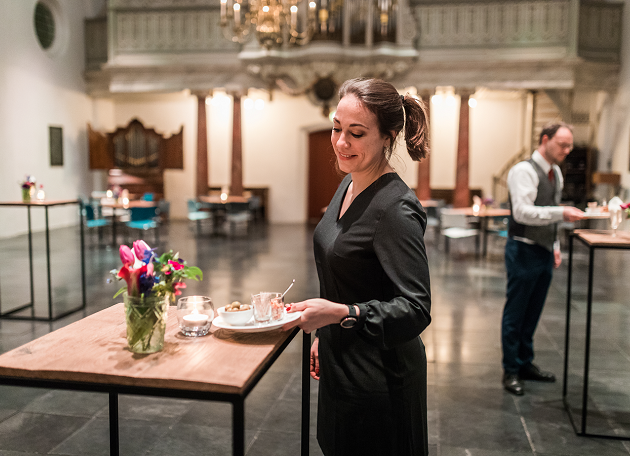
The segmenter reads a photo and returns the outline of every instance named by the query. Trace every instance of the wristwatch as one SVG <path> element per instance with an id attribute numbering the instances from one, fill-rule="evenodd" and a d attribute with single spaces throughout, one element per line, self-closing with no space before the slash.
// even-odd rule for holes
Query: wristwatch
<path id="1" fill-rule="evenodd" d="M 340 326 L 343 328 L 348 329 L 352 328 L 357 324 L 358 320 L 356 310 L 354 305 L 348 305 L 349 313 L 349 314 L 340 321 Z"/>

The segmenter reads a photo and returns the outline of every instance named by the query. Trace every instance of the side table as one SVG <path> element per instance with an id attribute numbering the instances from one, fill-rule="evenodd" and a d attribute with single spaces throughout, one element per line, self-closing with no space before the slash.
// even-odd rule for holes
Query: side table
<path id="1" fill-rule="evenodd" d="M 630 249 L 630 233 L 617 231 L 616 236 L 612 236 L 612 230 L 576 230 L 568 235 L 569 254 L 568 265 L 565 341 L 564 367 L 562 396 L 564 406 L 568 413 L 572 425 L 576 434 L 580 436 L 595 437 L 620 440 L 630 440 L 630 437 L 614 435 L 591 433 L 587 432 L 588 400 L 592 314 L 593 288 L 594 258 L 595 250 L 611 249 L 624 250 Z M 587 310 L 586 309 L 585 349 L 582 394 L 582 411 L 579 426 L 576 422 L 567 400 L 568 378 L 569 341 L 571 315 L 571 295 L 573 256 L 573 242 L 574 238 L 584 244 L 588 249 Z"/>
<path id="2" fill-rule="evenodd" d="M 0 301 L 0 319 L 28 320 L 43 321 L 56 321 L 70 314 L 86 308 L 85 258 L 84 227 L 83 218 L 83 204 L 81 200 L 78 200 L 52 200 L 25 202 L 20 201 L 12 202 L 0 202 L 0 206 L 11 207 L 26 207 L 28 220 L 28 242 L 30 297 L 30 302 L 16 308 L 3 312 L 2 313 Z M 50 243 L 49 216 L 49 207 L 76 204 L 79 206 L 80 221 L 80 240 L 82 303 L 81 306 L 69 310 L 57 315 L 53 315 L 53 308 L 51 278 Z M 31 207 L 43 207 L 45 211 L 45 235 L 48 303 L 48 317 L 41 317 L 35 316 L 34 301 L 33 254 L 32 237 L 31 211 Z M 31 309 L 31 316 L 15 315 L 19 312 L 29 308 Z"/>

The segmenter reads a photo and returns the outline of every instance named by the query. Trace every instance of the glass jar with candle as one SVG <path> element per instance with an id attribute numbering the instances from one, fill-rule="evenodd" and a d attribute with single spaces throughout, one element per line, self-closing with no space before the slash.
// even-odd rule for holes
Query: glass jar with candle
<path id="1" fill-rule="evenodd" d="M 197 337 L 206 335 L 209 331 L 214 315 L 214 307 L 210 297 L 202 296 L 190 296 L 179 298 L 177 306 L 177 315 L 179 326 L 183 334 L 187 336 Z"/>

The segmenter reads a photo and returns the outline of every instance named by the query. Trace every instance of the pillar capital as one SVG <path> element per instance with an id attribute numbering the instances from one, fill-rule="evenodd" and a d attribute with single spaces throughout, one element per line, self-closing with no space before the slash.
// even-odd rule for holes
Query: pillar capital
<path id="1" fill-rule="evenodd" d="M 422 89 L 417 91 L 417 96 L 424 100 L 426 99 L 430 99 L 435 93 L 435 89 Z"/>
<path id="2" fill-rule="evenodd" d="M 191 91 L 191 95 L 195 96 L 198 98 L 204 98 L 204 99 L 209 96 L 212 96 L 213 92 L 212 90 L 193 90 L 195 91 Z"/>
<path id="3" fill-rule="evenodd" d="M 455 94 L 456 94 L 463 98 L 463 97 L 468 98 L 476 92 L 476 88 L 464 87 L 459 87 L 455 88 Z"/>

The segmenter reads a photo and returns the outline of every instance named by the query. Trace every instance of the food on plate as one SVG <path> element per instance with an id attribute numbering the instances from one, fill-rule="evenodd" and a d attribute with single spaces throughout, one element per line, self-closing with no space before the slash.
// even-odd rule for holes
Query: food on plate
<path id="1" fill-rule="evenodd" d="M 225 311 L 228 312 L 236 312 L 241 311 L 248 310 L 252 307 L 248 304 L 243 304 L 238 301 L 235 301 L 225 306 Z"/>

